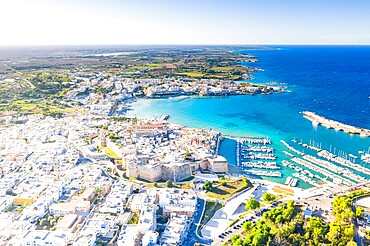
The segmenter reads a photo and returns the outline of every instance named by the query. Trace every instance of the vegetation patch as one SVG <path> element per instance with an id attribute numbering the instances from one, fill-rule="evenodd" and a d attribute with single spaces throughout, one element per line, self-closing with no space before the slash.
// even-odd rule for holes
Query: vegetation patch
<path id="1" fill-rule="evenodd" d="M 101 147 L 101 149 L 103 149 L 105 153 L 109 156 L 113 158 L 118 159 L 120 158 L 115 152 L 108 147 Z"/>
<path id="2" fill-rule="evenodd" d="M 244 190 L 249 187 L 251 187 L 251 184 L 246 178 L 242 177 L 242 178 L 237 180 L 225 179 L 221 178 L 218 182 L 209 183 L 211 182 L 209 182 L 204 185 L 204 188 L 206 191 L 207 196 L 218 199 L 222 200 L 226 200 L 230 198 L 234 195 Z"/>
<path id="3" fill-rule="evenodd" d="M 128 222 L 128 224 L 138 224 L 139 216 L 139 214 L 137 213 L 130 213 L 132 214 L 131 218 Z"/>
<path id="4" fill-rule="evenodd" d="M 216 211 L 222 208 L 222 205 L 219 203 L 215 201 L 211 200 L 207 200 L 206 202 L 205 211 L 201 220 L 201 225 L 204 225 L 212 218 Z"/>
<path id="5" fill-rule="evenodd" d="M 324 245 L 355 246 L 356 244 L 353 240 L 355 234 L 354 230 L 354 226 L 351 221 L 353 220 L 355 215 L 352 209 L 352 199 L 346 196 L 335 197 L 333 204 L 333 209 L 334 221 L 329 224 L 324 222 L 321 218 L 316 217 L 312 217 L 308 219 L 304 218 L 303 213 L 299 208 L 294 206 L 294 201 L 290 201 L 286 204 L 279 204 L 279 206 L 264 213 L 261 219 L 257 221 L 254 226 L 249 222 L 243 223 L 243 233 L 240 235 L 234 234 L 231 238 L 225 245 L 241 246 L 246 245 L 251 245 L 255 246 L 264 245 L 276 246 L 281 245 L 295 245 L 299 246 L 303 245 L 318 246 Z"/>

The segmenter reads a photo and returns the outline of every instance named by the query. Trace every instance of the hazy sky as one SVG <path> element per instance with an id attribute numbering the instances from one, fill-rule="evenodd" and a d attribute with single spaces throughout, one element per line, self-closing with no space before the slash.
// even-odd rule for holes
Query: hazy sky
<path id="1" fill-rule="evenodd" d="M 366 0 L 212 0 L 33 0 L 0 0 L 0 45 L 47 44 L 370 44 L 370 1 Z"/>

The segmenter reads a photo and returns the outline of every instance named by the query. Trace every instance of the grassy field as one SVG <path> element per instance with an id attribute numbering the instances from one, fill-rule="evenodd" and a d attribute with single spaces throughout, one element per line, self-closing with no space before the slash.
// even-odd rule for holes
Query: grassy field
<path id="1" fill-rule="evenodd" d="M 54 116 L 65 114 L 75 114 L 80 110 L 76 107 L 67 107 L 57 104 L 55 104 L 51 101 L 44 99 L 18 99 L 5 103 L 0 103 L 0 114 L 8 115 L 17 114 L 41 114 L 45 115 Z"/>
<path id="2" fill-rule="evenodd" d="M 222 205 L 219 203 L 215 201 L 211 200 L 208 200 L 206 201 L 205 212 L 201 220 L 200 224 L 203 225 L 205 224 L 212 218 L 216 211 L 222 208 Z"/>
<path id="3" fill-rule="evenodd" d="M 228 199 L 237 193 L 251 186 L 251 185 L 248 180 L 244 179 L 240 180 L 231 180 L 225 181 L 223 185 L 218 182 L 217 183 L 213 185 L 213 187 L 211 191 L 207 191 L 206 194 L 210 197 L 222 200 L 226 200 Z"/>
<path id="4" fill-rule="evenodd" d="M 101 147 L 107 155 L 116 159 L 120 158 L 118 155 L 109 148 L 107 147 Z"/>
<path id="5" fill-rule="evenodd" d="M 177 75 L 189 77 L 194 78 L 199 78 L 204 76 L 205 74 L 201 72 L 197 71 L 192 71 L 190 72 L 183 72 L 177 73 Z"/>

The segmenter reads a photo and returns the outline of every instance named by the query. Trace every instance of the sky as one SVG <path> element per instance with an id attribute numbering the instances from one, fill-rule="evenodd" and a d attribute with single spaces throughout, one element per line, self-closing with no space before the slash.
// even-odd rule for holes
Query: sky
<path id="1" fill-rule="evenodd" d="M 370 44 L 370 1 L 366 0 L 189 0 L 0 0 L 0 45 L 96 45 L 139 44 Z"/>

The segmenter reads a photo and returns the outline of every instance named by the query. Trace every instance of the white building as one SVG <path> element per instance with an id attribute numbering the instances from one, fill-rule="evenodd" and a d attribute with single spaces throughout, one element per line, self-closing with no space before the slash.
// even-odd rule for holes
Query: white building
<path id="1" fill-rule="evenodd" d="M 147 231 L 144 235 L 142 239 L 142 245 L 145 246 L 152 246 L 157 244 L 158 239 L 159 235 L 158 232 L 152 230 L 148 230 L 150 231 Z"/>
<path id="2" fill-rule="evenodd" d="M 132 246 L 137 244 L 137 241 L 139 233 L 139 229 L 138 225 L 123 225 L 121 229 L 121 231 L 117 239 L 117 246 Z"/>
<path id="3" fill-rule="evenodd" d="M 58 246 L 62 246 L 67 245 L 68 239 L 68 235 L 64 232 L 55 231 L 33 230 L 28 230 L 24 235 L 22 239 L 22 245 L 25 246 L 33 245 L 42 246 L 51 246 L 49 245 Z"/>

